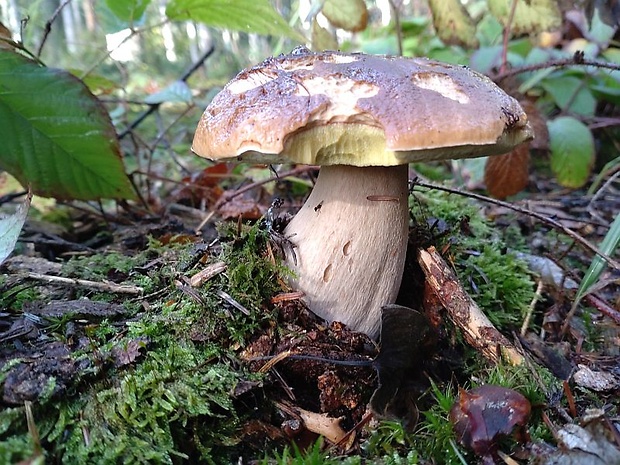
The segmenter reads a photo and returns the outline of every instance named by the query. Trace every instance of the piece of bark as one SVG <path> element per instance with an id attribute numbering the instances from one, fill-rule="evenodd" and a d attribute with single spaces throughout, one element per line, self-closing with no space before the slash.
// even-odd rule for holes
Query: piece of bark
<path id="1" fill-rule="evenodd" d="M 523 357 L 514 346 L 493 325 L 459 283 L 455 274 L 433 246 L 426 250 L 419 250 L 418 261 L 425 274 L 427 283 L 445 308 L 451 321 L 462 330 L 466 342 L 482 353 L 484 357 L 496 364 L 503 359 L 514 365 L 523 364 Z"/>

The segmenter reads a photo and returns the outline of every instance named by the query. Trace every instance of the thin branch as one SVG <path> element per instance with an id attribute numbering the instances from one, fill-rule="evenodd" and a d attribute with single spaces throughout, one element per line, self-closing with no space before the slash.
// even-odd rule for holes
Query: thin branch
<path id="1" fill-rule="evenodd" d="M 164 25 L 170 21 L 167 19 L 155 24 L 147 27 L 136 29 L 132 28 L 130 34 L 125 37 L 116 47 L 111 50 L 109 50 L 98 60 L 89 68 L 78 77 L 82 80 L 91 73 L 116 50 L 122 46 L 126 42 L 137 35 L 145 31 L 159 27 Z"/>
<path id="2" fill-rule="evenodd" d="M 456 189 L 424 182 L 417 179 L 413 182 L 413 187 L 417 186 L 429 189 L 435 189 L 467 197 L 475 199 L 483 202 L 495 204 L 522 214 L 530 216 L 562 232 L 573 239 L 584 247 L 600 257 L 616 270 L 620 270 L 620 262 L 610 257 L 602 252 L 594 245 L 577 233 L 569 228 L 554 220 L 541 214 L 510 203 L 485 196 Z"/>
<path id="3" fill-rule="evenodd" d="M 71 0 L 63 0 L 53 13 L 51 17 L 48 20 L 45 25 L 43 36 L 41 42 L 39 46 L 36 54 L 37 58 L 40 57 L 43 48 L 46 42 L 51 31 L 53 22 L 54 22 L 63 9 Z"/>
<path id="4" fill-rule="evenodd" d="M 618 64 L 597 60 L 585 59 L 581 54 L 576 53 L 573 57 L 559 60 L 553 60 L 535 64 L 517 67 L 500 72 L 493 76 L 491 76 L 494 81 L 499 82 L 509 77 L 523 73 L 541 70 L 541 69 L 554 68 L 561 68 L 573 66 L 590 66 L 612 70 L 616 71 L 620 71 L 620 64 Z"/>
<path id="5" fill-rule="evenodd" d="M 150 115 L 156 111 L 159 107 L 160 103 L 155 104 L 151 104 L 148 109 L 139 116 L 124 130 L 119 135 L 119 139 L 122 139 L 130 133 Z M 179 79 L 180 81 L 184 82 L 198 69 L 202 66 L 205 60 L 207 60 L 214 51 L 214 47 L 212 46 L 206 50 L 200 58 L 194 63 L 191 66 Z"/>
<path id="6" fill-rule="evenodd" d="M 511 9 L 508 20 L 503 32 L 502 58 L 502 61 L 500 69 L 500 73 L 505 71 L 507 66 L 508 61 L 507 57 L 508 45 L 510 36 L 511 28 L 514 18 L 517 4 L 519 0 L 513 0 L 512 2 Z"/>
<path id="7" fill-rule="evenodd" d="M 25 275 L 28 279 L 45 282 L 52 284 L 84 287 L 99 291 L 124 294 L 140 294 L 144 291 L 141 287 L 125 285 L 120 285 L 110 282 L 99 282 L 81 279 L 76 279 L 30 272 Z"/>

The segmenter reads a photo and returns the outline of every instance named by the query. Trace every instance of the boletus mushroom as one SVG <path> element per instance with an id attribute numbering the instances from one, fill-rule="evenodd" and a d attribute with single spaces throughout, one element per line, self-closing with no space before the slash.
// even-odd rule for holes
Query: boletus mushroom
<path id="1" fill-rule="evenodd" d="M 412 162 L 484 156 L 504 153 L 533 136 L 526 115 L 516 100 L 506 94 L 488 78 L 463 66 L 446 64 L 422 58 L 388 57 L 330 51 L 315 53 L 300 47 L 289 54 L 267 59 L 259 65 L 242 71 L 217 94 L 204 112 L 196 131 L 192 149 L 196 154 L 214 160 L 233 159 L 261 163 L 296 163 L 322 166 L 316 184 L 302 208 L 286 227 L 285 234 L 295 246 L 285 259 L 296 275 L 290 284 L 305 294 L 304 300 L 310 309 L 328 321 L 341 321 L 353 329 L 377 338 L 380 327 L 382 305 L 394 303 L 399 290 L 405 261 L 409 220 L 408 209 L 408 163 Z"/>

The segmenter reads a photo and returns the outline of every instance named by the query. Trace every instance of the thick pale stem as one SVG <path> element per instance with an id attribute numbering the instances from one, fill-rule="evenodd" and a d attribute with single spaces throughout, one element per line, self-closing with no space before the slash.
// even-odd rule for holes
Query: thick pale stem
<path id="1" fill-rule="evenodd" d="M 304 300 L 312 312 L 329 321 L 341 321 L 351 328 L 376 338 L 379 334 L 381 318 L 381 306 L 395 301 L 401 282 L 406 252 L 408 229 L 407 183 L 408 166 L 382 167 L 355 167 L 338 165 L 322 167 L 315 187 L 304 205 L 285 230 L 285 234 L 295 246 L 295 258 L 287 255 L 287 262 L 298 277 L 291 282 L 292 286 L 305 293 Z"/>

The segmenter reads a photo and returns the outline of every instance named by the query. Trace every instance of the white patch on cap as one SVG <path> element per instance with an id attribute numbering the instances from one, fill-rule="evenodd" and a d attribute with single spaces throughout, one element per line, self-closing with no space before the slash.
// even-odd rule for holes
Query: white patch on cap
<path id="1" fill-rule="evenodd" d="M 330 63 L 343 64 L 351 63 L 359 60 L 359 56 L 355 55 L 343 55 L 335 53 L 325 57 L 324 61 L 329 61 Z"/>
<path id="2" fill-rule="evenodd" d="M 302 96 L 315 95 L 325 95 L 329 97 L 330 104 L 319 113 L 310 116 L 310 120 L 321 120 L 327 122 L 346 121 L 349 117 L 360 114 L 360 110 L 357 106 L 359 99 L 364 99 L 373 97 L 377 95 L 379 91 L 379 87 L 371 83 L 346 79 L 339 76 L 327 77 L 314 76 L 301 82 L 298 87 L 297 94 Z"/>
<path id="3" fill-rule="evenodd" d="M 251 90 L 262 86 L 276 79 L 277 75 L 275 74 L 259 71 L 249 71 L 245 77 L 233 80 L 225 87 L 231 94 L 243 94 Z"/>
<path id="4" fill-rule="evenodd" d="M 463 104 L 469 103 L 470 101 L 469 97 L 459 88 L 458 84 L 447 75 L 431 73 L 420 73 L 412 76 L 412 81 L 419 87 L 436 92 L 447 98 Z"/>

